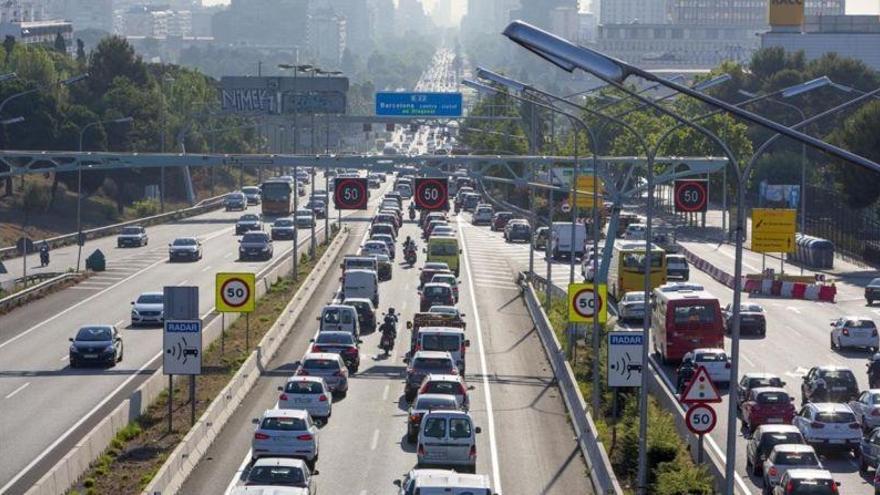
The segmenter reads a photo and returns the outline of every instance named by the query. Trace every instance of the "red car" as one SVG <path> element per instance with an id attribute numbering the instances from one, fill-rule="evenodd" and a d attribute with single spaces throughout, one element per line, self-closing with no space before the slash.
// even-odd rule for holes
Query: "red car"
<path id="1" fill-rule="evenodd" d="M 507 224 L 513 217 L 513 213 L 508 211 L 500 211 L 495 213 L 492 219 L 491 226 L 491 230 L 495 231 L 499 231 L 503 230 Z"/>
<path id="2" fill-rule="evenodd" d="M 784 389 L 777 387 L 759 387 L 751 390 L 748 398 L 742 405 L 742 418 L 744 427 L 751 433 L 761 424 L 790 424 L 795 414 L 795 408 L 793 404 L 793 400 Z"/>

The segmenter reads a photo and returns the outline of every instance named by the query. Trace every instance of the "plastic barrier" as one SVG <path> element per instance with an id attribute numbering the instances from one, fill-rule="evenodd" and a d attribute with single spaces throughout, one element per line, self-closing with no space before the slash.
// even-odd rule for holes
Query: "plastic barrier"
<path id="1" fill-rule="evenodd" d="M 795 252 L 787 254 L 787 259 L 801 263 L 811 268 L 820 269 L 832 269 L 834 258 L 834 245 L 831 241 L 817 237 L 809 236 L 798 233 L 795 237 Z"/>
<path id="2" fill-rule="evenodd" d="M 823 285 L 819 287 L 818 300 L 828 302 L 833 302 L 835 298 L 836 294 L 836 286 L 832 285 Z"/>
<path id="3" fill-rule="evenodd" d="M 806 287 L 804 298 L 808 300 L 818 300 L 819 294 L 819 286 L 814 285 L 810 285 Z"/>
<path id="4" fill-rule="evenodd" d="M 791 298 L 792 296 L 794 283 L 783 280 L 781 288 L 781 297 Z"/>
<path id="5" fill-rule="evenodd" d="M 797 299 L 805 299 L 805 292 L 808 285 L 804 283 L 794 283 L 792 290 L 792 298 Z"/>
<path id="6" fill-rule="evenodd" d="M 782 281 L 777 280 L 773 280 L 772 282 L 771 291 L 771 295 L 778 296 L 782 295 L 781 294 L 782 286 Z"/>
<path id="7" fill-rule="evenodd" d="M 759 279 L 745 279 L 744 290 L 750 293 L 758 293 L 761 291 L 762 281 Z"/>

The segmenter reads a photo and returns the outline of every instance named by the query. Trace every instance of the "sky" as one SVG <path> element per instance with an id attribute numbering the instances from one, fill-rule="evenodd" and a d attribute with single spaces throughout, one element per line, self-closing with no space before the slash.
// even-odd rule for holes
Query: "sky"
<path id="1" fill-rule="evenodd" d="M 847 0 L 847 14 L 880 14 L 880 0 Z M 465 13 L 467 0 L 453 0 L 453 15 L 458 18 Z M 221 5 L 228 4 L 230 0 L 202 0 L 204 5 Z M 436 0 L 423 0 L 423 3 L 429 11 Z M 581 4 L 585 6 L 587 2 L 582 0 Z"/>

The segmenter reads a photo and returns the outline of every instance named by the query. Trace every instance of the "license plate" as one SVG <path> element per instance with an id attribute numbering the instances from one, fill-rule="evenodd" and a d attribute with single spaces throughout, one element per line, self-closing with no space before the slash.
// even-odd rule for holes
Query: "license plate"
<path id="1" fill-rule="evenodd" d="M 831 438 L 830 443 L 835 444 L 841 444 L 845 443 L 845 440 L 841 439 L 832 439 Z"/>
<path id="2" fill-rule="evenodd" d="M 294 403 L 299 404 L 304 404 L 309 403 L 312 401 L 309 399 L 302 398 L 298 398 L 294 400 Z"/>
<path id="3" fill-rule="evenodd" d="M 766 421 L 769 423 L 773 424 L 782 423 L 782 418 L 770 418 Z"/>
<path id="4" fill-rule="evenodd" d="M 83 357 L 87 359 L 93 359 L 98 357 L 98 355 L 96 354 L 84 354 Z"/>
<path id="5" fill-rule="evenodd" d="M 832 391 L 837 391 L 835 392 L 844 391 L 846 390 L 846 387 L 831 387 Z"/>

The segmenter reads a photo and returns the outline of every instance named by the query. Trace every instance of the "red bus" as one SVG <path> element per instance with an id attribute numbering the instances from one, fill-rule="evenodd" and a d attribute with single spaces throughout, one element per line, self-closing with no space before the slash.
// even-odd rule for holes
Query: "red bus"
<path id="1" fill-rule="evenodd" d="M 724 348 L 724 332 L 720 304 L 717 298 L 708 292 L 688 290 L 665 291 L 658 288 L 653 291 L 651 304 L 654 351 L 659 354 L 663 363 L 676 362 L 680 361 L 686 353 L 698 348 Z"/>
<path id="2" fill-rule="evenodd" d="M 262 212 L 264 216 L 279 217 L 290 216 L 294 211 L 295 196 L 294 195 L 294 186 L 289 180 L 278 178 L 266 180 L 261 186 Z"/>

